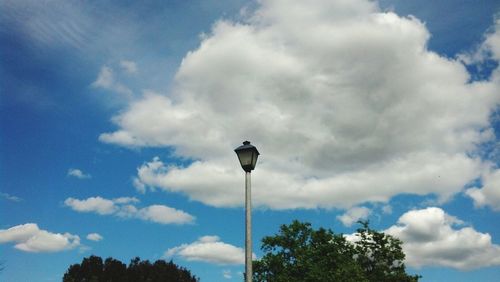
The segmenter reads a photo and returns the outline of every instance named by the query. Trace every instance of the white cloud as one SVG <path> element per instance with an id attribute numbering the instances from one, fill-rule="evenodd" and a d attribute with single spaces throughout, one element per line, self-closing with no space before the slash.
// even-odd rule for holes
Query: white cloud
<path id="1" fill-rule="evenodd" d="M 93 249 L 90 247 L 85 245 L 81 245 L 78 249 L 78 252 L 81 254 L 91 251 Z"/>
<path id="2" fill-rule="evenodd" d="M 137 66 L 135 62 L 127 60 L 122 60 L 121 62 L 120 60 L 120 65 L 124 71 L 125 69 L 125 71 L 130 74 L 134 74 L 138 72 Z"/>
<path id="3" fill-rule="evenodd" d="M 482 187 L 474 187 L 466 190 L 465 194 L 472 198 L 476 207 L 490 206 L 494 211 L 500 211 L 500 170 L 492 165 L 489 169 L 485 169 L 483 174 L 481 175 Z M 488 59 L 492 59 L 498 62 L 500 59 L 500 19 L 497 19 L 495 24 L 488 34 L 487 32 L 484 40 L 474 54 L 461 55 L 463 60 L 470 64 L 479 64 Z M 493 161 L 500 147 L 500 143 L 497 139 L 492 142 L 494 149 L 491 153 Z M 490 79 L 498 84 L 500 81 L 500 69 L 498 68 L 493 71 L 492 77 Z M 494 140 L 495 134 L 493 130 L 485 131 L 485 134 L 490 134 Z"/>
<path id="4" fill-rule="evenodd" d="M 474 203 L 476 207 L 490 206 L 493 210 L 500 211 L 500 170 L 493 170 L 483 174 L 482 179 L 482 188 L 471 188 L 466 190 L 466 194 L 473 199 Z"/>
<path id="5" fill-rule="evenodd" d="M 100 234 L 96 233 L 92 233 L 88 234 L 86 238 L 89 240 L 98 242 L 99 241 L 103 240 L 103 238 Z"/>
<path id="6" fill-rule="evenodd" d="M 91 197 L 84 200 L 80 200 L 72 198 L 67 198 L 64 203 L 66 206 L 70 207 L 74 210 L 80 212 L 95 212 L 102 215 L 108 214 L 112 214 L 117 212 L 118 208 L 112 200 L 105 199 L 101 197 Z"/>
<path id="7" fill-rule="evenodd" d="M 252 190 L 255 206 L 265 206 L 278 209 L 327 207 L 338 207 L 349 208 L 361 202 L 372 201 L 386 201 L 393 195 L 400 193 L 413 193 L 421 195 L 440 192 L 443 197 L 453 194 L 462 183 L 473 177 L 472 170 L 479 170 L 480 164 L 477 160 L 472 161 L 465 156 L 455 156 L 450 159 L 445 156 L 435 156 L 428 154 L 408 159 L 397 159 L 379 166 L 371 166 L 363 170 L 347 171 L 328 177 L 316 178 L 301 176 L 298 171 L 296 175 L 283 172 L 276 172 L 275 167 L 267 163 L 258 164 L 257 168 L 252 174 Z M 186 168 L 165 165 L 159 158 L 154 158 L 151 162 L 143 164 L 138 170 L 137 181 L 148 187 L 159 188 L 167 191 L 185 193 L 192 199 L 214 206 L 235 206 L 243 204 L 244 194 L 243 172 L 239 166 L 236 156 L 232 156 L 233 160 L 223 164 L 214 162 L 197 161 Z"/>
<path id="8" fill-rule="evenodd" d="M 92 84 L 92 86 L 97 87 L 105 88 L 106 89 L 111 88 L 114 82 L 113 73 L 112 69 L 106 66 L 102 66 L 98 76 L 96 80 Z"/>
<path id="9" fill-rule="evenodd" d="M 500 246 L 492 243 L 490 234 L 485 233 L 481 233 L 470 227 L 457 228 L 456 226 L 464 223 L 460 220 L 447 214 L 440 208 L 433 207 L 425 209 L 409 211 L 400 217 L 397 224 L 389 228 L 385 232 L 399 238 L 404 242 L 403 247 L 407 264 L 414 267 L 431 266 L 443 266 L 466 270 L 490 266 L 500 265 Z"/>
<path id="10" fill-rule="evenodd" d="M 22 198 L 6 193 L 2 192 L 0 192 L 0 197 L 1 197 L 7 200 L 14 202 L 21 202 L 22 200 Z"/>
<path id="11" fill-rule="evenodd" d="M 15 226 L 6 230 L 1 230 L 0 233 L 0 243 L 4 243 L 14 241 L 25 241 L 37 234 L 40 231 L 37 225 L 32 223 L 27 223 L 27 224 Z"/>
<path id="12" fill-rule="evenodd" d="M 338 216 L 337 215 L 337 219 L 341 221 L 345 226 L 350 226 L 357 221 L 367 219 L 367 217 L 371 214 L 371 210 L 365 207 L 353 207 L 349 209 L 342 215 Z"/>
<path id="13" fill-rule="evenodd" d="M 223 272 L 222 273 L 224 278 L 227 279 L 231 279 L 232 277 L 232 275 L 231 270 L 223 270 Z"/>
<path id="14" fill-rule="evenodd" d="M 188 261 L 200 261 L 222 265 L 233 264 L 244 264 L 245 254 L 244 249 L 222 242 L 218 236 L 203 236 L 193 243 L 185 244 L 169 249 L 165 252 L 165 257 L 169 258 L 175 256 L 179 256 Z"/>
<path id="15" fill-rule="evenodd" d="M 389 205 L 384 205 L 382 208 L 382 213 L 385 214 L 392 214 L 392 207 Z"/>
<path id="16" fill-rule="evenodd" d="M 139 180 L 138 178 L 134 178 L 133 181 L 133 185 L 139 193 L 144 194 L 146 191 L 146 185 Z"/>
<path id="17" fill-rule="evenodd" d="M 166 165 L 157 158 L 139 168 L 135 187 L 142 192 L 148 187 L 183 193 L 192 199 L 214 206 L 242 206 L 242 173 L 233 150 L 243 140 L 250 139 L 262 153 L 253 175 L 254 204 L 275 209 L 292 208 L 340 207 L 347 208 L 367 201 L 385 202 L 395 195 L 403 193 L 423 195 L 435 193 L 442 201 L 461 191 L 465 185 L 479 176 L 486 166 L 474 153 L 480 143 L 491 140 L 489 116 L 498 103 L 498 83 L 492 80 L 469 83 L 469 73 L 459 60 L 442 57 L 426 49 L 430 35 L 423 23 L 412 17 L 401 17 L 391 12 L 381 12 L 373 1 L 273 1 L 265 2 L 244 22 L 219 21 L 202 41 L 199 48 L 186 55 L 176 75 L 176 84 L 169 96 L 148 92 L 112 119 L 119 129 L 99 135 L 100 141 L 130 147 L 173 146 L 176 156 L 197 160 L 190 165 L 179 167 Z"/>
<path id="18" fill-rule="evenodd" d="M 161 205 L 152 205 L 141 209 L 137 212 L 137 216 L 142 219 L 147 220 L 158 223 L 165 224 L 171 224 L 173 223 L 178 224 L 182 224 L 189 223 L 194 221 L 194 217 L 187 213 L 180 210 L 177 210 L 173 208 Z"/>
<path id="19" fill-rule="evenodd" d="M 138 208 L 132 204 L 140 202 L 137 198 L 131 197 L 124 197 L 116 198 L 111 200 L 100 197 L 92 197 L 82 200 L 71 198 L 65 200 L 64 204 L 74 210 L 80 212 L 91 212 L 103 215 L 112 215 L 124 218 L 135 218 L 162 224 L 183 224 L 192 223 L 195 219 L 195 217 L 183 211 L 179 210 L 163 205 L 153 205 L 142 208 Z"/>
<path id="20" fill-rule="evenodd" d="M 110 67 L 106 66 L 102 66 L 97 78 L 91 85 L 92 87 L 105 89 L 106 90 L 110 90 L 124 95 L 129 98 L 133 93 L 130 89 L 115 79 L 113 71 Z"/>
<path id="21" fill-rule="evenodd" d="M 119 204 L 123 204 L 136 203 L 140 202 L 139 199 L 138 199 L 134 197 L 121 197 L 113 199 L 113 202 Z"/>
<path id="22" fill-rule="evenodd" d="M 15 243 L 14 248 L 27 252 L 32 252 L 36 253 L 41 252 L 57 252 L 72 249 L 80 245 L 80 240 L 79 236 L 68 233 L 60 234 L 62 233 L 52 233 L 48 231 L 39 229 L 38 224 L 30 223 L 18 225 L 5 230 L 0 230 L 0 244 L 5 243 Z"/>
<path id="23" fill-rule="evenodd" d="M 191 165 L 187 174 L 185 169 L 174 167 L 168 167 L 157 157 L 150 162 L 145 164 L 138 169 L 138 177 L 134 182 L 140 183 L 144 187 L 150 187 L 155 190 L 155 186 L 168 191 L 187 193 L 192 199 L 208 203 L 215 206 L 235 206 L 241 201 L 243 194 L 243 190 L 237 189 L 242 187 L 241 182 L 242 173 L 236 170 L 229 170 L 225 171 L 223 167 L 219 167 L 209 163 L 197 162 Z M 192 175 L 198 175 L 192 180 Z M 234 188 L 229 191 L 228 187 Z"/>
<path id="24" fill-rule="evenodd" d="M 79 179 L 87 179 L 91 178 L 91 175 L 89 174 L 87 174 L 81 171 L 80 169 L 71 168 L 69 169 L 68 170 L 67 175 L 70 176 L 75 177 Z"/>
<path id="25" fill-rule="evenodd" d="M 484 40 L 474 52 L 467 54 L 460 54 L 458 57 L 468 64 L 481 63 L 488 59 L 500 60 L 500 18 L 495 21 L 495 23 L 491 29 L 490 32 L 486 33 Z"/>
<path id="26" fill-rule="evenodd" d="M 489 49 L 492 55 L 495 60 L 500 60 L 500 19 L 499 17 L 496 21 L 493 31 L 487 35 L 484 45 L 485 45 L 487 49 Z"/>

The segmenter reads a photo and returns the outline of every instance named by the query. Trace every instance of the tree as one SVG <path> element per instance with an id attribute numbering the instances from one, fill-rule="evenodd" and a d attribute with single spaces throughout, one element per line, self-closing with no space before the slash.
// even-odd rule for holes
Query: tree
<path id="1" fill-rule="evenodd" d="M 114 282 L 127 281 L 127 267 L 125 264 L 118 260 L 111 258 L 107 258 L 104 263 L 103 274 L 103 281 Z"/>
<path id="2" fill-rule="evenodd" d="M 64 276 L 63 279 L 64 282 L 77 282 L 81 281 L 92 282 L 96 282 L 103 281 L 103 263 L 102 258 L 95 256 L 91 256 L 83 259 L 81 264 L 75 264 L 70 266 Z"/>
<path id="3" fill-rule="evenodd" d="M 406 268 L 404 263 L 405 255 L 402 250 L 402 241 L 390 235 L 371 229 L 367 221 L 359 221 L 362 227 L 357 229 L 357 235 L 360 240 L 355 242 L 355 248 L 357 255 L 357 263 L 361 265 L 369 281 L 405 282 L 419 281 L 420 275 L 411 276 L 406 273 Z"/>
<path id="4" fill-rule="evenodd" d="M 412 276 L 405 273 L 404 256 L 401 246 L 401 241 L 389 235 L 371 230 L 366 222 L 361 222 L 362 227 L 357 230 L 358 241 L 350 242 L 341 234 L 335 234 L 332 230 L 321 228 L 315 231 L 309 223 L 302 223 L 294 220 L 290 225 L 282 225 L 278 234 L 266 237 L 262 240 L 262 249 L 265 253 L 261 260 L 254 262 L 254 281 L 280 282 L 299 281 L 309 282 L 334 281 L 358 282 L 393 281 L 418 281 L 419 276 Z"/>
<path id="5" fill-rule="evenodd" d="M 63 277 L 63 282 L 140 282 L 144 281 L 151 282 L 195 282 L 200 281 L 186 269 L 178 266 L 171 261 L 167 263 L 163 260 L 158 260 L 152 264 L 148 260 L 142 261 L 137 257 L 131 260 L 128 266 L 120 261 L 113 258 L 108 258 L 103 262 L 102 258 L 93 255 L 83 259 L 81 264 L 74 264 L 69 267 Z"/>
<path id="6" fill-rule="evenodd" d="M 90 282 L 95 282 L 102 281 L 103 273 L 103 263 L 102 258 L 101 258 L 97 256 L 91 256 L 88 258 L 84 258 L 81 264 L 80 270 L 81 274 L 83 274 L 88 278 Z"/>

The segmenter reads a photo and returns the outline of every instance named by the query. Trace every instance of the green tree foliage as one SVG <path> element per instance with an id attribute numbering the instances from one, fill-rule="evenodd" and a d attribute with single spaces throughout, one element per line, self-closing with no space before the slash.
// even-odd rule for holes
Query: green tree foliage
<path id="1" fill-rule="evenodd" d="M 399 239 L 381 232 L 377 232 L 369 227 L 368 222 L 358 222 L 363 226 L 357 229 L 357 235 L 359 239 L 354 245 L 358 256 L 357 261 L 361 266 L 364 271 L 368 281 L 408 282 L 417 281 L 421 277 L 417 275 L 411 276 L 406 273 L 404 261 L 405 255 L 402 250 L 402 243 Z"/>
<path id="2" fill-rule="evenodd" d="M 149 260 L 142 261 L 137 257 L 131 260 L 128 266 L 118 260 L 112 258 L 108 258 L 103 262 L 102 258 L 95 256 L 91 256 L 83 259 L 81 264 L 74 264 L 69 267 L 63 277 L 63 282 L 197 282 L 200 280 L 194 276 L 186 269 L 178 266 L 171 261 L 167 262 L 163 260 L 158 260 L 152 264 Z"/>
<path id="3" fill-rule="evenodd" d="M 290 225 L 282 225 L 278 234 L 266 237 L 262 240 L 262 249 L 265 253 L 261 260 L 254 262 L 254 281 L 285 282 L 299 281 L 304 282 L 338 281 L 355 282 L 374 282 L 387 281 L 410 282 L 417 281 L 421 277 L 408 275 L 405 270 L 404 260 L 405 256 L 401 248 L 402 242 L 392 236 L 370 229 L 367 222 L 360 222 L 362 227 L 357 230 L 357 240 L 350 242 L 341 234 L 336 234 L 329 230 L 321 228 L 315 231 L 309 223 L 302 223 L 294 220 Z"/>

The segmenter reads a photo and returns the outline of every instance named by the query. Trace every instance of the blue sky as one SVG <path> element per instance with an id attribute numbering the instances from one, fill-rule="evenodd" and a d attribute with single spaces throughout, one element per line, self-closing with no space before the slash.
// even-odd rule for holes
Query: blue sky
<path id="1" fill-rule="evenodd" d="M 91 254 L 128 261 L 135 256 L 150 260 L 169 259 L 189 269 L 203 281 L 241 281 L 243 268 L 244 216 L 244 176 L 233 150 L 245 140 L 250 140 L 262 152 L 253 176 L 254 224 L 254 251 L 258 259 L 261 237 L 275 233 L 280 225 L 299 219 L 346 234 L 354 233 L 357 219 L 369 219 L 373 226 L 403 239 L 410 272 L 424 275 L 422 281 L 494 281 L 500 274 L 500 185 L 499 154 L 500 26 L 498 1 L 307 1 L 164 1 L 141 3 L 130 1 L 82 2 L 50 1 L 0 1 L 0 165 L 0 259 L 6 265 L 0 276 L 7 281 L 59 281 L 68 266 Z"/>

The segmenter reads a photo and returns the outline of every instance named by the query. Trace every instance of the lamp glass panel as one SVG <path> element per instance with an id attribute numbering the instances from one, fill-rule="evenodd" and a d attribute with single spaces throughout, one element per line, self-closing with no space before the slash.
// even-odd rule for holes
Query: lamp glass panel
<path id="1" fill-rule="evenodd" d="M 257 152 L 253 151 L 255 152 L 252 152 L 252 168 L 255 168 L 258 156 Z"/>
<path id="2" fill-rule="evenodd" d="M 252 164 L 252 158 L 253 152 L 250 150 L 247 150 L 243 151 L 239 151 L 238 153 L 238 157 L 242 166 L 247 166 Z"/>

